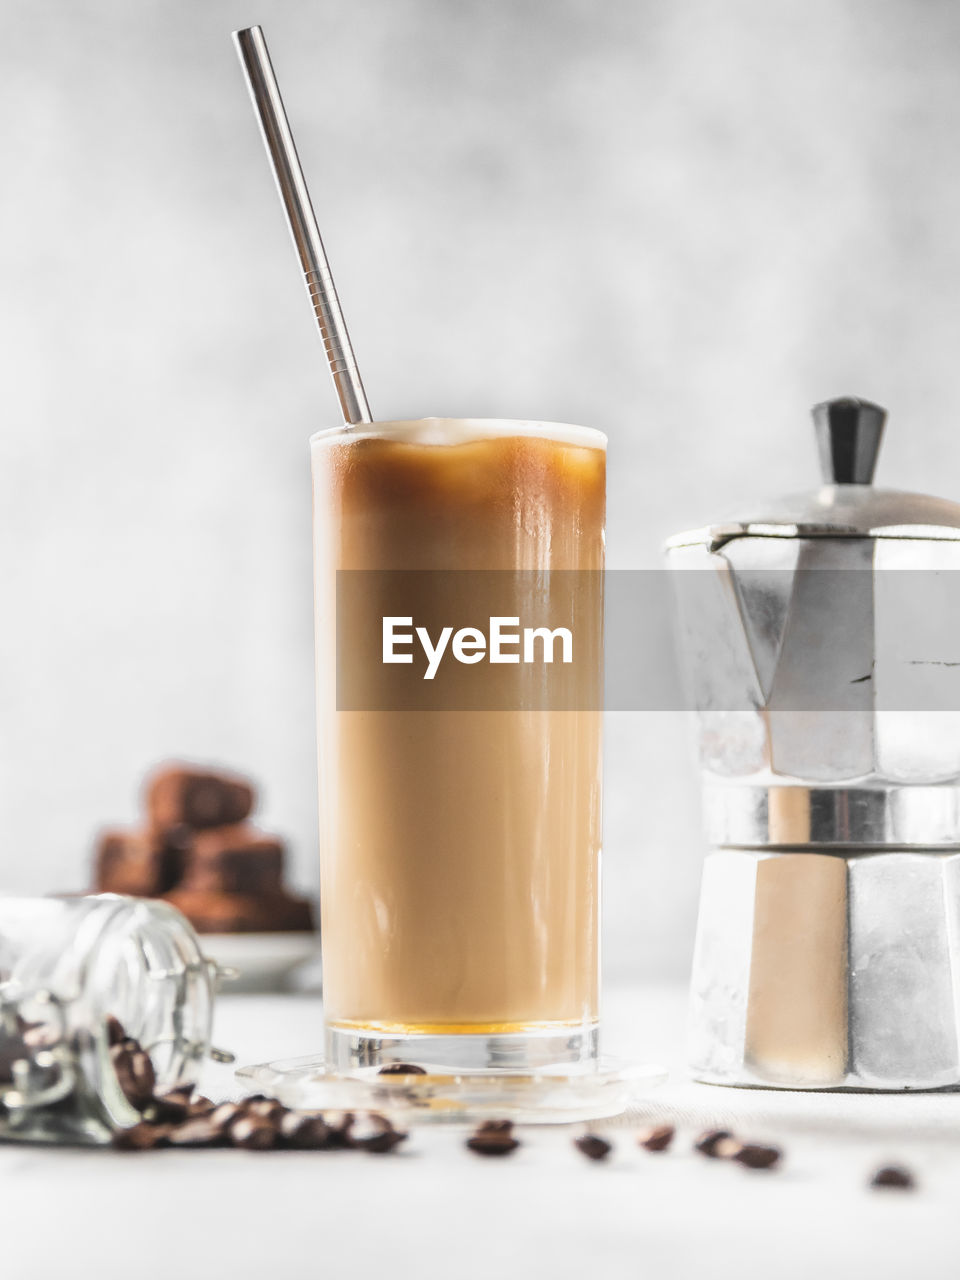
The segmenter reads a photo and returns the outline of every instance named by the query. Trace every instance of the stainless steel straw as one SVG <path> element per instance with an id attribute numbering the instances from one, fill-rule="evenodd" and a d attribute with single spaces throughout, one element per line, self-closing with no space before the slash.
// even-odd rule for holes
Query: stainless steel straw
<path id="1" fill-rule="evenodd" d="M 261 27 L 255 26 L 233 34 L 289 225 L 346 423 L 351 424 L 370 422 L 372 418 L 291 131 Z"/>

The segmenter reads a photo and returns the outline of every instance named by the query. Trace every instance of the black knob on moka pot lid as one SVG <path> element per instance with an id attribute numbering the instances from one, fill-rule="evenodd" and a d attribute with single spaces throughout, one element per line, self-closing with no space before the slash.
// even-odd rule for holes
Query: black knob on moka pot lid
<path id="1" fill-rule="evenodd" d="M 822 476 L 825 484 L 868 485 L 872 483 L 887 414 L 883 408 L 869 401 L 854 397 L 842 397 L 816 404 L 811 410 L 816 430 Z"/>
<path id="2" fill-rule="evenodd" d="M 736 538 L 864 538 L 945 540 L 960 541 L 960 504 L 945 498 L 876 487 L 872 483 L 887 415 L 885 410 L 871 401 L 856 397 L 843 397 L 816 404 L 812 411 L 816 432 L 823 482 L 819 488 L 758 502 L 751 509 L 670 538 L 667 550 L 699 545 L 715 552 Z"/>

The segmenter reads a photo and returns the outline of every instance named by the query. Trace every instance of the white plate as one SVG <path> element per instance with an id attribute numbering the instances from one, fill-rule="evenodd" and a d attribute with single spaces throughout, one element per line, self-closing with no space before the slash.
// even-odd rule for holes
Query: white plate
<path id="1" fill-rule="evenodd" d="M 222 967 L 237 970 L 237 977 L 222 984 L 222 993 L 283 990 L 294 970 L 319 956 L 319 934 L 315 932 L 277 932 L 266 933 L 202 934 L 199 939 L 204 955 Z"/>

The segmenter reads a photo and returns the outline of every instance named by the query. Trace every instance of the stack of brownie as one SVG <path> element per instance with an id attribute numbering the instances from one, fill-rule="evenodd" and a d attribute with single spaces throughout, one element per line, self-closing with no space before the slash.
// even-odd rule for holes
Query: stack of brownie
<path id="1" fill-rule="evenodd" d="M 95 866 L 96 891 L 166 899 L 183 913 L 199 933 L 269 932 L 310 930 L 314 927 L 311 903 L 286 891 L 283 881 L 285 849 L 282 841 L 255 828 L 247 821 L 255 803 L 254 789 L 247 779 L 177 764 L 163 767 L 149 777 L 145 788 L 146 822 L 141 829 L 115 829 L 102 832 L 97 843 Z"/>

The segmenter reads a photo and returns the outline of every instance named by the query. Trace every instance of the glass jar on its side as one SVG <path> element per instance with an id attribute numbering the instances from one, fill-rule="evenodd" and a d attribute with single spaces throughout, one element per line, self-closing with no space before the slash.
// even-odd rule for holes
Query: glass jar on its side
<path id="1" fill-rule="evenodd" d="M 121 1034 L 134 1039 L 149 1054 L 159 1092 L 195 1081 L 209 1049 L 216 967 L 202 955 L 197 937 L 185 919 L 167 903 L 104 895 L 89 898 L 0 899 L 0 1139 L 54 1143 L 107 1144 L 116 1131 L 136 1123 L 141 1116 L 120 1085 L 111 1052 Z"/>

